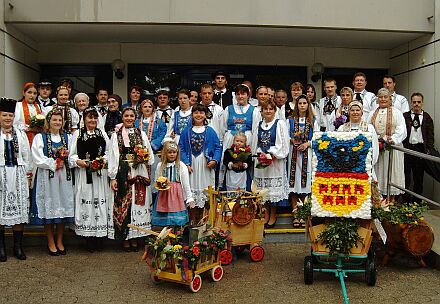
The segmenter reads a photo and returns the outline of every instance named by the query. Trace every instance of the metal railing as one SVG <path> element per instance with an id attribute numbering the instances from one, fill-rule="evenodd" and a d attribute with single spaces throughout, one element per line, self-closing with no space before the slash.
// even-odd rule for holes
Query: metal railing
<path id="1" fill-rule="evenodd" d="M 437 157 L 430 155 L 422 153 L 395 145 L 390 145 L 391 149 L 389 154 L 388 165 L 387 188 L 387 197 L 390 197 L 391 187 L 394 187 L 405 192 L 410 194 L 415 197 L 423 200 L 435 206 L 440 207 L 440 203 L 439 203 L 405 188 L 403 188 L 391 182 L 392 172 L 393 150 L 397 150 L 407 154 L 439 163 L 440 163 L 440 157 Z"/>

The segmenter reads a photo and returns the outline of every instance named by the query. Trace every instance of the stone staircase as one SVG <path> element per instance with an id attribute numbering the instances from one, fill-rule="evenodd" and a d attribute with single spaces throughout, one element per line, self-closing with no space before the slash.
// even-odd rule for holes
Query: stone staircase
<path id="1" fill-rule="evenodd" d="M 293 218 L 291 213 L 281 213 L 277 215 L 277 220 L 276 224 L 274 228 L 266 229 L 264 230 L 265 234 L 264 243 L 303 243 L 308 242 L 305 233 L 305 228 L 294 228 L 292 225 Z"/>

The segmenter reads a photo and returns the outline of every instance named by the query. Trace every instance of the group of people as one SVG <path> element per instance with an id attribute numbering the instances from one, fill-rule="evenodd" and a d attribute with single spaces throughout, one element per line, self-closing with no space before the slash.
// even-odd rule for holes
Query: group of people
<path id="1" fill-rule="evenodd" d="M 124 251 L 138 250 L 138 239 L 147 235 L 152 226 L 169 226 L 200 225 L 206 221 L 207 187 L 211 186 L 226 190 L 250 190 L 252 181 L 258 189 L 267 189 L 265 219 L 267 228 L 275 226 L 278 206 L 291 206 L 294 212 L 293 227 L 301 227 L 305 223 L 295 216 L 297 202 L 311 193 L 312 135 L 317 131 L 371 132 L 373 136 L 373 164 L 380 191 L 386 193 L 388 151 L 379 152 L 383 144 L 403 145 L 423 153 L 433 148 L 433 121 L 423 109 L 423 94 L 414 92 L 411 97 L 411 111 L 407 99 L 394 92 L 395 78 L 387 75 L 383 79 L 384 87 L 375 94 L 366 91 L 366 74 L 356 73 L 353 78 L 353 88 L 343 87 L 337 96 L 336 79 L 325 79 L 323 83 L 326 96 L 317 101 L 314 85 L 292 82 L 290 99 L 286 91 L 259 85 L 254 100 L 252 83 L 245 81 L 232 91 L 228 87 L 229 74 L 219 71 L 213 74 L 213 83 L 203 84 L 198 91 L 179 90 L 176 95 L 180 106 L 174 109 L 170 108 L 170 92 L 161 89 L 154 97 L 143 98 L 143 89 L 135 85 L 129 88 L 129 101 L 123 105 L 121 97 L 101 88 L 96 92 L 97 106 L 90 106 L 89 95 L 79 92 L 72 98 L 72 81 L 64 80 L 56 89 L 55 98 L 51 99 L 51 82 L 25 83 L 21 102 L 4 98 L 0 101 L 1 150 L 0 167 L 0 262 L 7 259 L 4 232 L 4 226 L 12 226 L 14 241 L 14 255 L 21 260 L 27 259 L 22 247 L 24 223 L 43 225 L 47 238 L 47 250 L 51 256 L 66 255 L 63 237 L 65 224 L 73 225 L 77 235 L 85 237 L 88 251 L 101 250 L 104 237 L 121 240 Z M 393 159 L 392 182 L 405 187 L 405 177 L 414 176 L 414 189 L 421 194 L 423 182 L 423 170 L 414 160 L 406 159 L 404 170 L 403 155 L 398 151 Z M 393 188 L 391 195 L 399 195 L 401 190 Z"/>

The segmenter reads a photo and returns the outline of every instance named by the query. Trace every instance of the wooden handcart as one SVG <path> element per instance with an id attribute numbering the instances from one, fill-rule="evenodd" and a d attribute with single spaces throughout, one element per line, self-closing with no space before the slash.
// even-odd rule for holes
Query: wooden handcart
<path id="1" fill-rule="evenodd" d="M 261 194 L 252 192 L 242 191 L 215 191 L 211 188 L 208 188 L 210 203 L 210 222 L 215 228 L 230 232 L 230 236 L 232 239 L 232 247 L 224 250 L 220 252 L 220 260 L 223 266 L 232 263 L 233 257 L 233 250 L 240 255 L 245 249 L 249 249 L 251 261 L 256 262 L 262 261 L 264 257 L 264 250 L 261 245 L 263 240 L 264 232 L 264 212 L 262 198 Z"/>
<path id="2" fill-rule="evenodd" d="M 202 279 L 201 274 L 209 271 L 212 281 L 216 282 L 220 281 L 223 277 L 224 272 L 219 257 L 221 251 L 217 251 L 211 255 L 207 254 L 201 257 L 193 269 L 186 269 L 183 266 L 183 261 L 169 257 L 166 261 L 166 265 L 163 269 L 159 269 L 153 266 L 153 261 L 154 257 L 150 256 L 145 252 L 142 259 L 146 261 L 149 269 L 152 281 L 157 284 L 163 281 L 175 282 L 181 284 L 188 285 L 191 291 L 195 293 L 201 289 L 202 285 Z M 159 233 L 132 225 L 128 225 L 132 228 L 144 231 L 158 237 L 166 237 L 170 230 L 166 230 L 166 227 Z M 155 265 L 159 265 L 160 261 L 156 256 Z"/>
<path id="3" fill-rule="evenodd" d="M 308 285 L 312 284 L 314 279 L 314 272 L 333 273 L 340 282 L 345 304 L 349 303 L 345 282 L 346 274 L 357 273 L 363 273 L 366 282 L 368 286 L 374 286 L 376 282 L 376 271 L 375 252 L 371 245 L 373 239 L 372 234 L 373 222 L 370 220 L 360 220 L 360 225 L 358 233 L 364 241 L 357 243 L 357 247 L 352 248 L 349 255 L 331 255 L 328 248 L 322 242 L 318 241 L 318 236 L 325 228 L 325 224 L 313 226 L 309 223 L 309 232 L 312 245 L 311 255 L 304 258 L 304 282 Z"/>

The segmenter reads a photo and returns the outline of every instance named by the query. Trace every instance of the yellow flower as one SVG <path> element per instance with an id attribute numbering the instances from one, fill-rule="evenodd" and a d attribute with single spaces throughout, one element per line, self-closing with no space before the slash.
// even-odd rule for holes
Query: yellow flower
<path id="1" fill-rule="evenodd" d="M 419 223 L 416 221 L 414 221 L 414 224 L 417 225 Z"/>
<path id="2" fill-rule="evenodd" d="M 234 153 L 233 156 L 233 158 L 237 158 L 238 155 Z"/>
<path id="3" fill-rule="evenodd" d="M 408 214 L 409 218 L 410 217 L 414 216 L 412 214 Z"/>
<path id="4" fill-rule="evenodd" d="M 177 244 L 173 246 L 173 250 L 176 251 L 180 251 L 178 250 L 182 249 L 182 246 L 178 244 Z"/>
<path id="5" fill-rule="evenodd" d="M 420 220 L 423 221 L 424 219 L 424 217 L 420 217 Z"/>
<path id="6" fill-rule="evenodd" d="M 245 149 L 244 148 L 240 148 L 239 151 L 241 152 L 245 152 Z"/>
<path id="7" fill-rule="evenodd" d="M 355 152 L 361 149 L 362 149 L 363 145 L 364 147 L 364 143 L 362 140 L 360 143 L 359 141 L 359 146 L 354 147 L 351 149 Z"/>
<path id="8" fill-rule="evenodd" d="M 318 149 L 321 150 L 327 149 L 330 143 L 330 141 L 325 141 L 319 140 L 318 143 Z"/>

